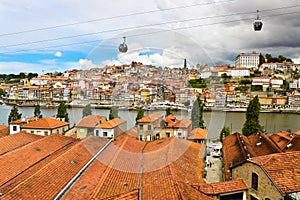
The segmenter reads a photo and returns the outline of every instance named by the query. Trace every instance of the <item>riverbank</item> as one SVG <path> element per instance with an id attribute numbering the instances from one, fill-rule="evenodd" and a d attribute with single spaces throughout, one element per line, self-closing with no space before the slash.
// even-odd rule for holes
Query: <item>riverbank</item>
<path id="1" fill-rule="evenodd" d="M 160 105 L 149 105 L 145 106 L 141 105 L 137 106 L 129 106 L 123 105 L 116 103 L 111 105 L 111 102 L 97 103 L 89 101 L 83 100 L 76 100 L 71 102 L 67 101 L 64 101 L 69 108 L 84 108 L 87 104 L 91 104 L 91 107 L 95 109 L 109 109 L 114 106 L 121 110 L 126 110 L 133 111 L 137 110 L 141 107 L 143 107 L 145 111 L 157 111 L 164 110 L 170 107 L 174 111 L 184 111 L 191 112 L 191 108 L 185 106 L 181 104 L 167 103 Z M 44 108 L 57 108 L 60 102 L 61 101 L 43 101 L 25 100 L 3 99 L 3 104 L 10 105 L 16 105 L 19 107 L 34 107 L 35 105 L 39 105 Z M 296 114 L 300 114 L 300 107 L 290 107 L 268 108 L 262 107 L 260 111 L 262 113 L 283 113 Z M 231 107 L 233 106 L 227 107 L 226 106 L 220 107 L 209 107 L 204 106 L 203 110 L 206 111 L 234 112 L 241 112 L 243 113 L 247 111 L 247 107 Z"/>

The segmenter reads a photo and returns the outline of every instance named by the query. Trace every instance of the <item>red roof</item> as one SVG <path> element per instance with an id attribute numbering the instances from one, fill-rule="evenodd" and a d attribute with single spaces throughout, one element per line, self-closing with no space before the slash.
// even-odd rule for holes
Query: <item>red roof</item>
<path id="1" fill-rule="evenodd" d="M 208 134 L 207 130 L 205 130 L 201 128 L 196 128 L 194 129 L 193 129 L 191 133 L 188 138 L 188 139 L 192 139 L 203 140 L 207 139 L 207 134 Z"/>
<path id="2" fill-rule="evenodd" d="M 110 129 L 114 128 L 124 123 L 126 123 L 126 121 L 122 119 L 118 118 L 113 118 L 115 119 L 110 120 L 98 125 L 97 127 L 99 128 Z"/>
<path id="3" fill-rule="evenodd" d="M 239 191 L 243 191 L 248 189 L 247 186 L 243 181 L 244 180 L 234 180 L 232 181 L 221 182 L 217 183 L 207 184 L 194 185 L 194 187 L 205 194 L 210 195 L 217 195 L 222 194 L 235 192 Z"/>
<path id="4" fill-rule="evenodd" d="M 43 119 L 39 119 L 36 121 L 31 122 L 22 126 L 21 125 L 21 129 L 53 129 L 65 126 L 67 126 L 69 123 L 58 120 L 51 118 L 41 118 Z"/>
<path id="5" fill-rule="evenodd" d="M 77 127 L 79 127 L 94 128 L 98 125 L 106 121 L 106 118 L 103 116 L 95 116 L 89 115 L 91 116 L 87 116 L 82 119 L 76 126 Z"/>
<path id="6" fill-rule="evenodd" d="M 0 138 L 0 156 L 8 152 L 19 148 L 25 145 L 40 139 L 44 137 L 42 136 L 28 133 L 24 131 L 21 132 L 11 135 L 9 135 L 5 137 Z"/>
<path id="7" fill-rule="evenodd" d="M 9 134 L 9 127 L 8 126 L 0 125 L 0 138 L 6 136 L 10 135 Z"/>
<path id="8" fill-rule="evenodd" d="M 286 194 L 287 193 L 299 192 L 300 190 L 300 172 L 299 168 L 300 162 L 300 152 L 298 151 L 293 151 L 295 152 L 281 153 L 273 154 L 262 156 L 256 157 L 249 160 L 249 161 L 258 165 L 262 167 L 267 173 L 270 177 L 273 182 L 278 186 L 282 193 Z"/>
<path id="9" fill-rule="evenodd" d="M 139 123 L 150 123 L 156 121 L 158 119 L 162 118 L 162 115 L 156 113 L 152 113 L 154 114 L 151 114 L 142 118 L 137 121 Z"/>

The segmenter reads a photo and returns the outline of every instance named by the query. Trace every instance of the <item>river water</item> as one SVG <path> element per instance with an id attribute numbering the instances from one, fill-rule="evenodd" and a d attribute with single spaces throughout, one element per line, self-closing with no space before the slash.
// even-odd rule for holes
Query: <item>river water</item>
<path id="1" fill-rule="evenodd" d="M 204 112 L 204 119 L 206 127 L 208 131 L 208 138 L 213 139 L 218 138 L 221 130 L 224 126 L 228 126 L 232 132 L 241 132 L 242 127 L 245 121 L 245 113 L 237 112 L 231 112 L 214 111 L 210 112 Z M 300 115 L 294 114 L 266 113 L 260 113 L 260 124 L 266 128 L 267 133 L 271 134 L 283 130 L 287 130 L 289 129 L 294 132 L 300 130 Z M 119 116 L 123 119 L 127 121 L 127 125 L 128 129 L 132 128 L 135 124 L 135 120 L 137 113 L 136 111 L 129 111 L 119 110 Z M 72 126 L 80 121 L 82 117 L 82 108 L 70 108 L 68 110 L 70 121 L 70 126 Z M 7 125 L 7 120 L 12 106 L 6 105 L 0 105 L 1 114 L 0 115 L 0 124 Z M 30 107 L 20 107 L 18 112 L 22 113 L 22 117 L 28 117 L 33 116 L 34 108 Z M 51 109 L 41 108 L 41 111 L 44 117 L 51 117 L 57 113 L 57 109 Z M 108 117 L 109 113 L 109 109 L 92 109 L 92 115 L 99 115 Z M 190 118 L 190 114 L 186 111 L 178 111 L 173 114 L 179 119 L 185 118 Z M 165 111 L 155 111 L 156 112 L 165 115 Z M 154 111 L 149 111 L 147 114 L 154 112 Z"/>

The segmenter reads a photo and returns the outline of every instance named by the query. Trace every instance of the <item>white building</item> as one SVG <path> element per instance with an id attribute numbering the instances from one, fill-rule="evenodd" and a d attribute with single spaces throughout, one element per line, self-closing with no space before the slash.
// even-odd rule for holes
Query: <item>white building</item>
<path id="1" fill-rule="evenodd" d="M 114 118 L 116 119 L 109 120 L 97 126 L 94 131 L 94 135 L 99 137 L 112 138 L 116 137 L 126 131 L 127 131 L 127 123 L 125 120 L 118 118 Z"/>
<path id="2" fill-rule="evenodd" d="M 240 67 L 242 68 L 237 68 L 229 69 L 228 71 L 228 75 L 231 75 L 233 77 L 239 77 L 250 76 L 250 70 L 246 68 Z"/>
<path id="3" fill-rule="evenodd" d="M 238 67 L 244 67 L 250 69 L 257 69 L 259 64 L 259 54 L 255 52 L 251 53 L 241 53 L 236 57 L 235 62 L 235 66 Z"/>

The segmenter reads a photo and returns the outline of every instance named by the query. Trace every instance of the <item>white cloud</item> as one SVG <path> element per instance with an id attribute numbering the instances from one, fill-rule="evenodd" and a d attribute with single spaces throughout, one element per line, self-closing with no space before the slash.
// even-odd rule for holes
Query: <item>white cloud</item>
<path id="1" fill-rule="evenodd" d="M 96 68 L 100 66 L 95 65 L 91 60 L 83 59 L 79 59 L 79 61 L 78 62 L 81 68 L 84 69 Z"/>
<path id="2" fill-rule="evenodd" d="M 55 52 L 54 56 L 57 57 L 62 57 L 62 52 L 58 51 L 56 52 Z"/>

